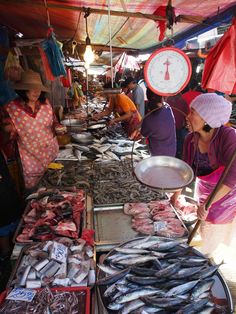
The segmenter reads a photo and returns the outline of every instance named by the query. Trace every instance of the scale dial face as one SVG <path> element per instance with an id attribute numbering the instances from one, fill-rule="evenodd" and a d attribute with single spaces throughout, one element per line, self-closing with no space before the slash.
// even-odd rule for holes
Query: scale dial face
<path id="1" fill-rule="evenodd" d="M 162 48 L 153 53 L 146 62 L 144 70 L 144 74 L 145 80 L 149 88 L 155 93 L 162 96 L 169 96 L 177 94 L 186 87 L 191 77 L 192 71 L 191 63 L 189 58 L 184 52 L 179 49 L 172 47 L 168 47 L 166 48 Z"/>

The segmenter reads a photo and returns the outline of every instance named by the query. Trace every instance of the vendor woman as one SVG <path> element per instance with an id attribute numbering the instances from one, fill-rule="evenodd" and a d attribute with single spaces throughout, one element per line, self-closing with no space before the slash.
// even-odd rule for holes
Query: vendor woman
<path id="1" fill-rule="evenodd" d="M 110 116 L 113 111 L 115 117 L 110 121 L 109 125 L 113 125 L 119 122 L 121 122 L 122 125 L 128 136 L 130 136 L 133 132 L 138 126 L 141 120 L 141 117 L 135 105 L 129 97 L 124 94 L 113 94 L 111 89 L 111 92 L 107 91 L 109 92 L 104 91 L 107 95 L 109 100 L 109 104 L 107 108 L 103 111 L 100 113 L 95 115 L 93 118 L 97 120 L 100 119 L 105 116 Z"/>
<path id="2" fill-rule="evenodd" d="M 186 138 L 184 144 L 184 159 L 193 169 L 197 177 L 195 188 L 195 196 L 198 200 L 200 205 L 198 209 L 198 218 L 202 220 L 200 229 L 202 238 L 202 252 L 213 257 L 218 257 L 218 249 L 220 245 L 224 247 L 229 251 L 231 248 L 236 233 L 236 161 L 235 159 L 225 178 L 212 200 L 208 211 L 206 211 L 204 205 L 220 178 L 225 168 L 229 163 L 236 149 L 236 130 L 225 125 L 229 120 L 232 109 L 232 104 L 222 96 L 212 93 L 208 93 L 197 96 L 190 104 L 190 113 L 188 117 L 189 125 L 191 132 Z M 175 203 L 179 194 L 177 191 L 172 197 L 172 202 Z"/>
<path id="3" fill-rule="evenodd" d="M 30 189 L 36 186 L 42 176 L 47 168 L 48 164 L 57 156 L 59 147 L 54 131 L 55 127 L 58 123 L 51 106 L 49 102 L 45 97 L 45 93 L 47 89 L 42 83 L 39 73 L 29 70 L 22 73 L 21 81 L 14 86 L 19 97 L 18 98 L 1 108 L 1 126 L 5 136 L 5 143 L 15 149 L 7 152 L 9 153 L 8 159 L 16 158 L 15 151 L 19 152 L 22 168 L 25 186 L 26 189 Z"/>

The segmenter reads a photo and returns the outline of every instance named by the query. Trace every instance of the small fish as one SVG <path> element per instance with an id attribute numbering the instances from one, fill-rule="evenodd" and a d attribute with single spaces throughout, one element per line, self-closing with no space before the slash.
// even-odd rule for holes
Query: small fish
<path id="1" fill-rule="evenodd" d="M 179 242 L 177 241 L 171 241 L 169 242 L 159 243 L 155 245 L 154 245 L 150 248 L 154 251 L 156 250 L 161 252 L 162 251 L 168 251 L 173 248 L 177 246 L 178 244 L 179 246 Z"/>
<path id="2" fill-rule="evenodd" d="M 158 283 L 158 279 L 155 277 L 143 277 L 135 276 L 131 276 L 127 279 L 133 283 L 135 283 L 142 286 L 143 285 L 150 285 Z"/>
<path id="3" fill-rule="evenodd" d="M 175 277 L 172 279 L 182 279 L 188 277 L 189 277 L 198 273 L 202 270 L 203 267 L 194 267 L 190 268 L 184 268 L 180 269 L 177 273 L 175 273 L 173 277 Z"/>
<path id="4" fill-rule="evenodd" d="M 154 276 L 157 271 L 156 269 L 148 268 L 133 266 L 132 266 L 131 270 L 132 271 L 130 272 L 143 277 L 148 276 Z"/>
<path id="5" fill-rule="evenodd" d="M 118 303 L 115 301 L 113 302 L 108 304 L 107 306 L 110 310 L 117 311 L 124 307 L 124 304 Z"/>
<path id="6" fill-rule="evenodd" d="M 127 243 L 124 245 L 122 246 L 126 248 L 131 248 L 135 247 L 135 246 L 146 242 L 150 240 L 151 236 L 147 236 L 149 237 L 143 237 L 145 238 L 135 240 L 131 242 Z"/>

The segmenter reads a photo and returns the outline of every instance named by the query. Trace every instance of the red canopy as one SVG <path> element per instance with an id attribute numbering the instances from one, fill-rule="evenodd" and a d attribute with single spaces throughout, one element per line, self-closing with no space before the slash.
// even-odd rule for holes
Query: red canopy
<path id="1" fill-rule="evenodd" d="M 236 18 L 234 18 L 232 24 L 221 39 L 217 43 L 211 50 L 209 54 L 206 59 L 204 69 L 202 80 L 202 87 L 206 89 L 211 89 L 219 91 L 229 95 L 236 94 Z"/>

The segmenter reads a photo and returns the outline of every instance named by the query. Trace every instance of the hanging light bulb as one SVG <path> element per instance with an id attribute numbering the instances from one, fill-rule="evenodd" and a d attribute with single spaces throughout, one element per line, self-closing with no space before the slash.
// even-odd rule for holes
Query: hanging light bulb
<path id="1" fill-rule="evenodd" d="M 94 53 L 93 53 L 89 37 L 87 35 L 86 42 L 86 47 L 84 55 L 84 59 L 85 63 L 90 64 L 94 61 L 95 57 Z"/>

